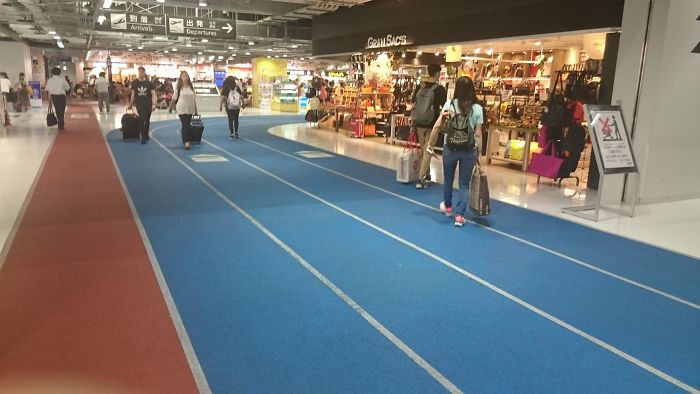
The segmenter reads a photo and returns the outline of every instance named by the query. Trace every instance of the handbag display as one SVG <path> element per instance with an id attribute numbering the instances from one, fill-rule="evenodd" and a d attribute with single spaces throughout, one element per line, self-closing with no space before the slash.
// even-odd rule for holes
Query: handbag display
<path id="1" fill-rule="evenodd" d="M 565 160 L 556 156 L 555 155 L 555 149 L 554 144 L 550 141 L 544 149 L 542 153 L 533 153 L 531 161 L 529 165 L 528 171 L 536 175 L 547 177 L 545 178 L 557 179 L 562 166 Z M 549 154 L 545 153 L 549 151 Z"/>
<path id="2" fill-rule="evenodd" d="M 471 211 L 480 216 L 485 216 L 491 214 L 490 196 L 487 178 L 482 169 L 480 163 L 478 151 L 477 152 L 477 157 L 470 181 L 469 194 L 469 206 Z"/>
<path id="3" fill-rule="evenodd" d="M 53 104 L 52 106 L 50 102 L 48 109 L 48 112 L 46 116 L 46 123 L 48 127 L 50 127 L 58 125 L 58 121 L 53 110 Z"/>

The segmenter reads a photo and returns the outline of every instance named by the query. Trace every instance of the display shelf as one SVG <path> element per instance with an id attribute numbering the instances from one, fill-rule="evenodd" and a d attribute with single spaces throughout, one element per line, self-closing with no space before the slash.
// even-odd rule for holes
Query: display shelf
<path id="1" fill-rule="evenodd" d="M 299 112 L 299 106 L 298 89 L 296 83 L 289 81 L 273 84 L 273 95 L 271 103 L 271 109 L 276 111 L 285 112 Z"/>

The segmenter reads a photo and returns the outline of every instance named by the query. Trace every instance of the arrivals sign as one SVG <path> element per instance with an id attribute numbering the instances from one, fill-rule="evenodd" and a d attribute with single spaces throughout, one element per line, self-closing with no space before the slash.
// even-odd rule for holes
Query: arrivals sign
<path id="1" fill-rule="evenodd" d="M 406 35 L 397 35 L 387 34 L 386 36 L 377 38 L 373 37 L 368 37 L 366 45 L 366 49 L 373 49 L 384 48 L 397 47 L 404 46 L 412 44 L 411 43 Z"/>
<path id="2" fill-rule="evenodd" d="M 129 13 L 122 12 L 110 13 L 106 21 L 105 29 L 112 30 L 136 33 L 162 35 L 166 35 L 166 17 L 161 14 Z"/>
<path id="3" fill-rule="evenodd" d="M 236 39 L 235 21 L 231 20 L 198 18 L 194 17 L 175 16 L 159 14 L 112 12 L 107 19 L 107 22 L 103 28 L 109 30 L 137 33 L 159 35 L 171 35 L 195 38 L 228 39 Z"/>
<path id="4" fill-rule="evenodd" d="M 586 105 L 585 108 L 587 114 L 590 133 L 596 150 L 597 156 L 601 162 L 604 174 L 609 174 L 632 173 L 637 172 L 637 167 L 631 145 L 631 140 L 625 125 L 619 106 L 592 106 Z"/>

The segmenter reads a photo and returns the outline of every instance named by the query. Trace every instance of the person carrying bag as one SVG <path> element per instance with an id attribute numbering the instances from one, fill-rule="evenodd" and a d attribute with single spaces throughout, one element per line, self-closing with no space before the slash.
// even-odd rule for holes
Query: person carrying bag
<path id="1" fill-rule="evenodd" d="M 473 81 L 468 77 L 461 77 L 456 81 L 453 99 L 446 103 L 441 114 L 430 135 L 429 146 L 426 150 L 427 154 L 434 155 L 433 149 L 441 131 L 445 133 L 445 144 L 443 148 L 443 169 L 444 175 L 443 200 L 440 204 L 440 210 L 447 216 L 455 216 L 454 226 L 461 227 L 466 223 L 465 213 L 468 205 L 468 194 L 477 156 L 476 146 L 480 145 L 483 121 L 483 110 L 477 99 Z M 452 201 L 453 185 L 458 165 L 459 167 L 459 188 L 457 204 L 453 207 Z"/>
<path id="2" fill-rule="evenodd" d="M 49 98 L 48 107 L 48 112 L 46 116 L 46 123 L 48 127 L 52 127 L 58 125 L 58 120 L 54 112 L 51 98 Z"/>

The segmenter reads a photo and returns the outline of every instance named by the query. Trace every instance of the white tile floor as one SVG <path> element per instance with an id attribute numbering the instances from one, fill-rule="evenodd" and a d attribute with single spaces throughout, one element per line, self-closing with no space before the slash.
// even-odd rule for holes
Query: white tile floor
<path id="1" fill-rule="evenodd" d="M 695 257 L 700 258 L 700 244 L 697 240 L 697 235 L 700 231 L 700 200 L 638 206 L 636 217 L 630 218 L 613 216 L 596 223 L 561 213 L 561 208 L 585 204 L 586 199 L 594 197 L 594 192 L 575 187 L 573 181 L 568 180 L 562 188 L 546 183 L 537 185 L 536 177 L 499 166 L 486 167 L 492 198 L 585 225 L 604 231 L 634 239 Z M 56 133 L 55 128 L 49 131 L 43 125 L 45 112 L 35 109 L 13 120 L 14 126 L 0 137 L 0 232 L 0 251 L 6 242 L 38 171 Z M 402 147 L 366 140 L 351 139 L 340 133 L 307 127 L 306 123 L 276 127 L 269 131 L 273 134 L 387 168 L 393 168 L 396 157 L 401 153 Z M 123 106 L 113 106 L 111 114 L 98 114 L 103 132 L 118 128 Z M 434 160 L 431 171 L 435 180 L 442 181 L 441 164 Z M 163 111 L 157 111 L 151 121 L 170 119 L 176 117 Z M 274 113 L 250 108 L 244 111 L 243 116 Z M 204 113 L 203 117 L 222 116 L 222 113 Z"/>

